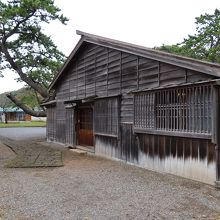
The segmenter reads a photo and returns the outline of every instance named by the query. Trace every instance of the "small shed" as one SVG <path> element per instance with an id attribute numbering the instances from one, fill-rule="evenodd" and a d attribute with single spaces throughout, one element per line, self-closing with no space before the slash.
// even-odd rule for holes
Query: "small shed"
<path id="1" fill-rule="evenodd" d="M 75 146 L 85 146 L 97 155 L 124 161 L 138 166 L 157 171 L 181 176 L 214 185 L 219 186 L 220 182 L 220 140 L 219 129 L 220 123 L 219 118 L 220 104 L 220 65 L 175 55 L 127 43 L 77 31 L 81 38 L 60 71 L 52 82 L 49 89 L 54 98 L 48 102 L 43 104 L 47 107 L 48 116 L 47 121 L 47 140 Z"/>
<path id="2" fill-rule="evenodd" d="M 6 120 L 7 117 L 7 121 L 31 121 L 31 116 L 25 113 L 22 109 L 18 108 L 0 108 L 0 121 L 2 121 L 2 122 Z"/>

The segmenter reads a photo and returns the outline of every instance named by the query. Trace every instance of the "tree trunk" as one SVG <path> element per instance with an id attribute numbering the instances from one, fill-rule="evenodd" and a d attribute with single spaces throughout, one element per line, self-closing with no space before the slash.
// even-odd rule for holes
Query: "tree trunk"
<path id="1" fill-rule="evenodd" d="M 38 117 L 46 117 L 47 115 L 46 111 L 35 111 L 31 109 L 24 104 L 14 96 L 10 93 L 6 95 L 9 99 L 13 102 L 26 113 L 33 116 Z"/>
<path id="2" fill-rule="evenodd" d="M 6 46 L 6 42 L 4 39 L 3 42 L 0 44 L 2 52 L 3 52 L 6 58 L 13 70 L 15 70 L 18 74 L 22 80 L 23 81 L 29 85 L 32 88 L 40 94 L 43 98 L 47 98 L 49 94 L 48 95 L 47 89 L 41 86 L 36 83 L 29 77 L 25 74 L 20 66 L 15 62 L 14 61 L 9 52 Z"/>
<path id="3" fill-rule="evenodd" d="M 6 113 L 3 109 L 2 122 L 6 124 L 8 123 L 7 112 Z"/>

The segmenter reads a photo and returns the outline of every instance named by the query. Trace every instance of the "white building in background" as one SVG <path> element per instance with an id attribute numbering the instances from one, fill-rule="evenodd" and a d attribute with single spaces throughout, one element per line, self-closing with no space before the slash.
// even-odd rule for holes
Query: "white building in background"
<path id="1" fill-rule="evenodd" d="M 31 116 L 31 121 L 46 121 L 47 118 L 45 117 L 39 117 Z"/>
<path id="2" fill-rule="evenodd" d="M 7 121 L 46 121 L 46 117 L 36 117 L 26 114 L 22 109 L 18 108 L 6 108 L 4 109 L 0 107 L 0 122 L 5 122 L 6 118 L 6 113 L 7 115 Z"/>

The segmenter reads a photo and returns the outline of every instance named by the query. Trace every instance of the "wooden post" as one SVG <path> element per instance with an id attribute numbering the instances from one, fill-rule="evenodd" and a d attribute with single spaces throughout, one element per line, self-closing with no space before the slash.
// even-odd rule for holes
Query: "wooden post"
<path id="1" fill-rule="evenodd" d="M 216 187 L 219 188 L 220 188 L 220 147 L 218 144 L 215 149 L 216 149 L 216 181 L 215 184 L 216 182 Z"/>
<path id="2" fill-rule="evenodd" d="M 84 97 L 86 98 L 86 67 L 85 56 L 84 54 L 83 59 L 84 73 L 84 93 L 85 93 Z"/>
<path id="3" fill-rule="evenodd" d="M 109 79 L 109 48 L 107 48 L 107 71 L 106 84 L 106 94 L 108 97 L 108 93 Z"/>
<path id="4" fill-rule="evenodd" d="M 216 145 L 215 149 L 216 151 L 216 180 L 215 184 L 217 188 L 220 188 L 220 133 L 219 135 L 220 129 L 220 106 L 219 87 L 214 86 L 213 89 L 213 123 L 212 130 L 213 136 L 212 140 Z"/>
<path id="5" fill-rule="evenodd" d="M 140 59 L 138 55 L 137 57 L 137 90 L 139 90 L 139 59 Z"/>
<path id="6" fill-rule="evenodd" d="M 120 95 L 122 92 L 122 52 L 120 52 Z"/>
<path id="7" fill-rule="evenodd" d="M 158 63 L 158 86 L 160 86 L 160 76 L 161 68 L 161 64 L 159 60 Z"/>

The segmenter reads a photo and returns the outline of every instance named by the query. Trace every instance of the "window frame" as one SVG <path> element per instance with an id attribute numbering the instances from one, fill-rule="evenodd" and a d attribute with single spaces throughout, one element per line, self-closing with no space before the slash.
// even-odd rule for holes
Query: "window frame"
<path id="1" fill-rule="evenodd" d="M 213 121 L 212 114 L 207 120 L 207 124 L 210 130 L 207 129 L 207 132 L 199 131 L 197 129 L 193 130 L 181 129 L 170 129 L 167 127 L 163 128 L 158 126 L 158 115 L 157 112 L 160 106 L 161 109 L 166 108 L 166 105 L 162 106 L 162 102 L 157 102 L 156 97 L 159 93 L 164 95 L 166 92 L 179 91 L 188 91 L 195 89 L 193 88 L 209 88 L 209 90 L 207 89 L 208 95 L 207 102 L 213 103 L 213 86 L 208 83 L 203 83 L 205 84 L 195 85 L 182 86 L 176 87 L 178 86 L 174 86 L 167 88 L 163 88 L 151 90 L 135 92 L 134 97 L 134 112 L 133 123 L 134 133 L 143 133 L 159 135 L 176 136 L 201 138 L 210 139 L 212 138 L 212 125 Z M 150 113 L 148 114 L 147 110 L 139 113 L 140 115 L 146 113 L 144 121 L 146 121 L 146 125 L 142 127 L 140 125 L 142 122 L 139 124 L 136 123 L 137 117 L 142 117 L 136 115 L 137 110 L 144 107 L 138 106 L 137 105 L 136 99 L 144 95 L 147 97 L 147 95 L 152 95 L 153 93 L 154 98 L 154 102 L 153 106 L 154 110 L 154 125 L 150 127 L 145 126 L 152 123 L 148 121 L 147 115 L 152 114 Z M 185 110 L 189 112 L 192 108 L 188 100 L 192 98 L 187 97 L 187 102 L 182 102 L 172 104 L 183 108 L 175 110 L 179 114 L 178 110 Z M 205 102 L 206 90 L 203 90 L 204 94 L 202 94 L 204 99 L 204 103 L 201 102 L 201 98 L 196 104 L 200 103 L 200 107 L 204 105 L 203 109 L 207 108 L 205 106 L 206 102 Z M 168 114 L 164 111 L 173 111 L 174 108 L 170 107 L 170 109 L 161 110 L 163 114 Z M 210 112 L 208 112 L 207 115 L 211 112 L 212 113 L 214 105 L 208 108 Z M 183 115 L 182 118 L 190 121 L 190 118 L 187 118 L 187 116 Z M 200 114 L 201 125 L 204 120 Z M 173 120 L 169 114 L 167 120 Z M 147 107 L 147 102 L 141 100 Z M 197 96 L 193 98 L 196 100 Z M 140 121 L 143 118 L 139 118 Z M 164 100 L 167 98 L 165 96 Z M 165 121 L 164 124 L 167 125 Z M 159 117 L 162 117 L 161 114 Z M 199 120 L 199 117 L 196 119 Z M 205 109 L 204 114 L 205 116 Z"/>
<path id="2" fill-rule="evenodd" d="M 120 125 L 120 97 L 118 94 L 117 96 L 113 96 L 96 98 L 94 104 L 94 125 L 93 129 L 94 135 L 101 136 L 106 136 L 115 138 L 119 138 L 119 134 L 120 128 L 119 123 Z M 109 123 L 111 120 L 111 126 L 110 126 L 112 129 L 113 123 L 113 117 L 117 116 L 116 120 L 115 118 L 114 126 L 117 126 L 115 131 L 112 130 L 110 131 L 107 130 L 103 131 L 103 128 L 101 132 L 100 128 L 96 128 L 98 119 L 100 122 L 100 119 L 96 118 L 101 116 L 99 116 L 98 117 L 97 107 L 98 102 L 107 102 L 109 107 L 110 100 L 113 100 L 113 98 L 116 103 L 116 107 L 114 110 L 111 105 L 111 108 L 110 106 L 111 112 L 116 111 L 114 114 L 109 114 L 109 112 L 107 112 L 107 115 L 111 115 L 111 118 L 105 118 L 102 116 L 106 122 Z M 109 126 L 107 123 L 107 127 L 109 127 Z M 107 106 L 106 104 L 105 106 Z M 109 108 L 108 109 L 109 111 Z M 106 112 L 106 109 L 105 110 Z"/>

